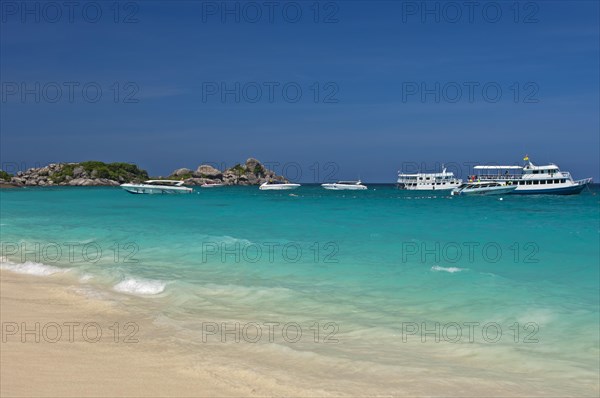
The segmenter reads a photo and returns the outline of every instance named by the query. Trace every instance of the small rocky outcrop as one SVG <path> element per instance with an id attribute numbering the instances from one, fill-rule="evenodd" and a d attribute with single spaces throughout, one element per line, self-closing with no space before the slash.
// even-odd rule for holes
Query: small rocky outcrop
<path id="1" fill-rule="evenodd" d="M 180 179 L 183 177 L 186 185 L 202 185 L 206 183 L 222 183 L 226 185 L 259 185 L 267 181 L 279 181 L 288 182 L 283 176 L 278 176 L 272 171 L 268 169 L 258 160 L 254 158 L 250 158 L 243 164 L 238 164 L 232 167 L 222 171 L 217 169 L 213 166 L 204 164 L 199 166 L 191 176 L 186 176 L 186 173 L 177 175 L 177 171 L 182 170 L 190 170 L 188 169 L 178 169 L 169 177 L 173 179 Z"/>
<path id="2" fill-rule="evenodd" d="M 216 179 L 222 179 L 223 173 L 219 170 L 209 165 L 203 165 L 199 166 L 194 174 L 195 177 L 203 178 Z"/>
<path id="3" fill-rule="evenodd" d="M 191 170 L 187 168 L 182 168 L 175 170 L 172 174 L 172 176 L 180 177 L 184 176 L 188 176 L 192 174 L 192 170 Z"/>
<path id="4" fill-rule="evenodd" d="M 125 163 L 106 163 L 95 161 L 89 161 L 78 163 L 54 163 L 44 167 L 38 168 L 31 168 L 25 171 L 19 171 L 16 176 L 10 177 L 10 183 L 19 186 L 117 186 L 126 182 L 136 182 L 148 179 L 147 171 L 139 169 L 136 165 Z"/>

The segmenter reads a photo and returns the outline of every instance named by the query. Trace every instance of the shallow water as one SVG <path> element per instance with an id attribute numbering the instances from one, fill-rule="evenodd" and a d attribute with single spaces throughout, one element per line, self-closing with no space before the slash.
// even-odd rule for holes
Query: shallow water
<path id="1" fill-rule="evenodd" d="M 232 187 L 203 190 L 184 196 L 131 195 L 114 188 L 32 188 L 0 191 L 3 269 L 47 277 L 68 276 L 90 294 L 153 313 L 158 324 L 172 326 L 179 341 L 190 346 L 234 344 L 254 355 L 277 358 L 282 369 L 306 357 L 339 379 L 372 381 L 385 388 L 387 379 L 393 387 L 400 373 L 416 379 L 435 370 L 441 386 L 467 374 L 482 383 L 501 381 L 542 386 L 549 392 L 590 393 L 598 392 L 599 320 L 600 198 L 597 187 L 576 196 L 453 197 L 430 193 L 407 192 L 381 185 L 364 192 L 334 192 L 308 185 L 292 192 L 260 191 L 255 187 Z"/>

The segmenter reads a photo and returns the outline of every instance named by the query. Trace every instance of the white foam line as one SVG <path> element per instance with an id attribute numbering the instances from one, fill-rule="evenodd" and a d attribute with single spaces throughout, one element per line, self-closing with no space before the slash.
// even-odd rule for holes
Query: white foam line
<path id="1" fill-rule="evenodd" d="M 41 276 L 47 276 L 59 273 L 65 273 L 71 270 L 69 268 L 61 268 L 40 263 L 35 262 L 27 261 L 23 263 L 15 263 L 10 261 L 5 258 L 0 258 L 0 269 L 22 274 L 25 274 Z"/>
<path id="2" fill-rule="evenodd" d="M 455 267 L 446 267 L 436 266 L 432 266 L 431 269 L 432 271 L 437 272 L 443 272 L 454 273 L 464 271 L 468 269 L 466 269 Z"/>

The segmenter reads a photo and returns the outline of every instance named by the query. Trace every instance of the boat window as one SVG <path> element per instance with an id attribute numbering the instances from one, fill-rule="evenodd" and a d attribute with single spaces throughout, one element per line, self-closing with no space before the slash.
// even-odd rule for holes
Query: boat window
<path id="1" fill-rule="evenodd" d="M 527 181 L 527 185 L 532 185 L 532 181 Z"/>
<path id="2" fill-rule="evenodd" d="M 546 184 L 546 180 L 541 180 L 540 183 L 542 184 Z"/>
<path id="3" fill-rule="evenodd" d="M 561 179 L 561 182 L 564 183 L 566 182 L 566 179 Z"/>
<path id="4" fill-rule="evenodd" d="M 539 183 L 539 181 L 538 180 L 534 180 L 533 183 L 534 185 L 538 185 Z"/>
<path id="5" fill-rule="evenodd" d="M 538 174 L 538 170 L 533 170 L 533 174 Z"/>

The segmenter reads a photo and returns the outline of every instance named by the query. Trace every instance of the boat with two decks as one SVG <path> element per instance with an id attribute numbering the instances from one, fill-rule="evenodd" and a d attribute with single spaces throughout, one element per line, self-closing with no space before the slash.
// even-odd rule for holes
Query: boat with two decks
<path id="1" fill-rule="evenodd" d="M 453 172 L 449 172 L 444 166 L 441 173 L 419 173 L 409 174 L 398 172 L 398 188 L 408 190 L 421 190 L 425 191 L 442 190 L 451 190 L 457 188 L 462 184 L 462 180 L 454 176 Z"/>
<path id="2" fill-rule="evenodd" d="M 569 172 L 561 171 L 557 165 L 551 163 L 546 165 L 536 166 L 530 161 L 528 156 L 525 156 L 524 161 L 528 162 L 523 166 L 512 165 L 506 166 L 484 165 L 479 165 L 474 167 L 476 174 L 470 177 L 471 181 L 510 183 L 516 186 L 512 194 L 545 194 L 568 195 L 580 193 L 586 186 L 592 182 L 592 178 L 587 178 L 578 180 L 574 180 Z"/>

